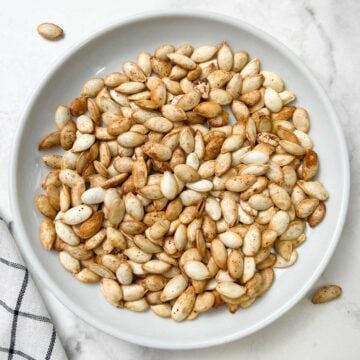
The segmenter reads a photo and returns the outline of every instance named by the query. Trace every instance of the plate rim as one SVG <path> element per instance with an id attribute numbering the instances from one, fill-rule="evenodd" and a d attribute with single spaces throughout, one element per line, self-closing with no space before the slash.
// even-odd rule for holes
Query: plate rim
<path id="1" fill-rule="evenodd" d="M 171 10 L 147 11 L 119 18 L 100 28 L 95 30 L 74 44 L 54 61 L 47 69 L 28 96 L 21 114 L 18 127 L 16 131 L 9 164 L 10 169 L 8 182 L 11 214 L 14 225 L 13 229 L 16 241 L 30 271 L 43 281 L 46 286 L 56 297 L 62 303 L 78 317 L 94 327 L 117 338 L 139 345 L 162 349 L 180 350 L 206 348 L 231 342 L 246 337 L 267 326 L 282 316 L 302 299 L 321 275 L 333 255 L 340 238 L 344 225 L 348 209 L 350 189 L 350 175 L 349 158 L 344 133 L 339 122 L 337 113 L 324 89 L 309 69 L 292 50 L 271 35 L 241 19 L 219 13 L 207 11 L 196 13 L 191 9 Z M 52 277 L 48 275 L 40 261 L 38 261 L 28 239 L 19 210 L 19 199 L 16 191 L 16 171 L 18 163 L 18 157 L 21 146 L 20 141 L 28 116 L 39 93 L 58 69 L 81 48 L 90 42 L 117 28 L 141 21 L 158 18 L 167 18 L 176 16 L 208 19 L 232 25 L 251 33 L 262 40 L 268 42 L 281 53 L 286 55 L 292 62 L 304 72 L 311 84 L 323 99 L 326 110 L 331 114 L 330 118 L 337 134 L 338 142 L 344 174 L 344 186 L 339 215 L 335 230 L 321 261 L 317 266 L 311 277 L 302 285 L 298 292 L 281 307 L 265 318 L 246 330 L 242 330 L 211 340 L 198 342 L 192 341 L 185 344 L 174 344 L 159 340 L 155 340 L 139 335 L 130 335 L 120 329 L 116 331 L 105 323 L 99 321 L 73 301 L 56 283 Z"/>

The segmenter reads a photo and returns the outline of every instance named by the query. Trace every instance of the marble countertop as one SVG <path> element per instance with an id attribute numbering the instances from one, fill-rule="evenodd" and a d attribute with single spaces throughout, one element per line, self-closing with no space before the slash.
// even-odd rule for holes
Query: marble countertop
<path id="1" fill-rule="evenodd" d="M 360 121 L 358 68 L 360 61 L 360 50 L 358 45 L 360 30 L 360 2 L 353 0 L 335 1 L 321 0 L 317 1 L 303 0 L 299 1 L 233 0 L 224 1 L 214 0 L 199 1 L 189 0 L 185 2 L 180 0 L 124 1 L 109 0 L 102 2 L 87 0 L 66 0 L 51 2 L 43 0 L 31 1 L 12 0 L 2 7 L 0 14 L 0 75 L 0 208 L 10 218 L 8 194 L 8 162 L 17 122 L 26 99 L 42 75 L 48 71 L 49 64 L 88 33 L 120 17 L 147 10 L 190 8 L 199 13 L 204 9 L 219 12 L 240 18 L 271 34 L 292 49 L 310 68 L 322 85 L 326 88 L 339 116 L 347 141 L 350 154 L 352 177 L 352 185 L 349 211 L 342 237 L 335 254 L 316 286 L 331 282 L 343 286 L 343 296 L 337 301 L 321 306 L 313 306 L 308 297 L 304 299 L 282 318 L 263 330 L 240 341 L 210 349 L 191 351 L 163 351 L 140 347 L 114 338 L 97 330 L 76 317 L 44 288 L 42 293 L 70 359 L 80 360 L 131 359 L 192 359 L 316 359 L 358 359 L 360 351 L 360 289 L 359 284 L 360 262 L 360 242 L 357 236 L 360 232 L 360 204 L 358 200 L 360 195 Z M 65 39 L 54 43 L 42 41 L 36 34 L 36 25 L 45 21 L 52 21 L 62 26 L 66 32 Z"/>

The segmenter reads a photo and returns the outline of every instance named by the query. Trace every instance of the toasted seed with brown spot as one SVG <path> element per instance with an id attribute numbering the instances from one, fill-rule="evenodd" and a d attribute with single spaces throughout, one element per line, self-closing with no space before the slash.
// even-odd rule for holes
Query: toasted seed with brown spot
<path id="1" fill-rule="evenodd" d="M 75 116 L 79 116 L 84 114 L 87 110 L 87 98 L 83 96 L 80 97 L 75 99 L 74 99 L 70 105 L 70 109 L 71 115 Z"/>
<path id="2" fill-rule="evenodd" d="M 326 207 L 324 203 L 322 202 L 321 201 L 312 213 L 308 218 L 307 220 L 310 226 L 313 227 L 317 226 L 324 218 L 326 214 Z"/>
<path id="3" fill-rule="evenodd" d="M 231 299 L 239 298 L 241 296 L 246 293 L 246 288 L 240 285 L 230 281 L 226 281 L 219 283 L 216 287 L 217 292 L 221 293 L 220 294 L 230 298 Z"/>
<path id="4" fill-rule="evenodd" d="M 74 274 L 78 273 L 80 270 L 80 261 L 74 258 L 68 253 L 65 251 L 61 251 L 59 254 L 59 260 L 62 266 L 68 271 Z"/>
<path id="5" fill-rule="evenodd" d="M 193 60 L 186 56 L 178 53 L 169 53 L 171 54 L 167 54 L 167 56 L 172 62 L 181 67 L 188 70 L 193 70 L 196 68 L 196 64 Z"/>
<path id="6" fill-rule="evenodd" d="M 174 174 L 182 181 L 185 183 L 192 182 L 196 181 L 200 179 L 200 175 L 190 166 L 185 164 L 180 164 L 174 167 Z"/>
<path id="7" fill-rule="evenodd" d="M 190 286 L 180 295 L 174 304 L 172 308 L 171 315 L 172 319 L 176 321 L 182 321 L 186 319 L 186 318 L 191 312 L 194 306 L 196 298 L 194 287 Z"/>
<path id="8" fill-rule="evenodd" d="M 48 134 L 42 139 L 38 145 L 38 149 L 41 150 L 43 150 L 58 146 L 60 145 L 60 131 L 55 131 Z"/>
<path id="9" fill-rule="evenodd" d="M 233 249 L 228 257 L 227 261 L 227 265 L 228 271 L 231 277 L 235 279 L 240 279 L 242 275 L 243 269 L 243 258 L 239 250 Z"/>
<path id="10" fill-rule="evenodd" d="M 148 173 L 147 165 L 146 164 L 144 158 L 139 158 L 132 163 L 132 176 L 134 184 L 135 187 L 140 189 L 144 187 L 146 185 Z"/>
<path id="11" fill-rule="evenodd" d="M 192 260 L 194 261 L 189 261 L 184 264 L 184 270 L 187 276 L 188 276 L 192 279 L 197 280 L 204 280 L 208 278 L 209 274 L 209 272 L 206 266 L 206 265 L 199 261 L 196 261 Z"/>
<path id="12" fill-rule="evenodd" d="M 315 304 L 320 304 L 328 302 L 334 300 L 342 295 L 342 288 L 336 285 L 328 285 L 320 288 L 316 291 L 312 298 L 312 303 Z"/>
<path id="13" fill-rule="evenodd" d="M 167 146 L 162 144 L 152 142 L 148 142 L 144 144 L 142 148 L 145 154 L 146 154 L 150 157 L 155 160 L 162 161 L 166 161 L 170 159 L 172 154 L 172 153 L 171 149 Z"/>
<path id="14" fill-rule="evenodd" d="M 227 253 L 226 249 L 224 245 L 219 239 L 216 239 L 211 242 L 211 253 L 217 266 L 221 269 L 226 269 L 227 267 Z"/>
<path id="15" fill-rule="evenodd" d="M 273 183 L 269 184 L 269 188 L 270 196 L 272 200 L 276 206 L 283 210 L 287 210 L 290 208 L 291 204 L 291 200 L 288 194 L 285 189 Z"/>
<path id="16" fill-rule="evenodd" d="M 223 70 L 215 70 L 208 75 L 207 78 L 208 81 L 211 89 L 221 88 L 226 84 L 229 82 L 232 77 L 231 73 Z"/>
<path id="17" fill-rule="evenodd" d="M 146 140 L 146 136 L 142 134 L 135 132 L 129 131 L 123 133 L 119 135 L 118 139 L 119 144 L 125 147 L 136 147 L 143 144 Z"/>
<path id="18" fill-rule="evenodd" d="M 241 192 L 247 189 L 256 182 L 256 176 L 254 175 L 238 175 L 236 176 L 231 177 L 225 182 L 225 186 L 227 190 L 235 192 Z"/>
<path id="19" fill-rule="evenodd" d="M 300 218 L 306 218 L 310 216 L 315 210 L 318 206 L 319 204 L 319 200 L 317 199 L 309 199 L 307 198 L 303 200 L 299 202 L 299 203 L 296 207 L 296 215 Z"/>
<path id="20" fill-rule="evenodd" d="M 112 305 L 118 307 L 120 306 L 120 301 L 122 300 L 123 296 L 122 288 L 120 286 L 116 281 L 112 279 L 105 278 L 101 280 L 100 284 L 100 288 L 106 300 Z"/>
<path id="21" fill-rule="evenodd" d="M 87 283 L 94 283 L 99 281 L 100 279 L 100 277 L 99 276 L 88 269 L 86 267 L 79 272 L 76 275 L 75 273 L 75 278 L 82 282 Z"/>
<path id="22" fill-rule="evenodd" d="M 50 205 L 49 200 L 46 195 L 38 195 L 35 200 L 37 208 L 43 215 L 50 218 L 50 219 L 54 219 L 56 216 L 56 210 Z"/>
<path id="23" fill-rule="evenodd" d="M 117 225 L 123 220 L 125 213 L 125 205 L 123 200 L 121 199 L 116 199 L 111 202 L 109 207 L 108 208 L 107 218 L 111 224 L 116 226 Z"/>
<path id="24" fill-rule="evenodd" d="M 162 60 L 155 57 L 153 57 L 152 59 L 151 57 L 151 62 L 152 70 L 161 78 L 169 76 L 171 71 L 171 64 L 167 61 Z"/>
<path id="25" fill-rule="evenodd" d="M 129 130 L 132 124 L 132 120 L 128 118 L 124 117 L 118 116 L 118 120 L 116 120 L 108 124 L 107 129 L 107 131 L 110 135 L 117 136 Z"/>
<path id="26" fill-rule="evenodd" d="M 259 90 L 254 90 L 240 96 L 239 99 L 240 100 L 247 105 L 251 107 L 258 103 L 261 97 L 261 94 Z"/>
<path id="27" fill-rule="evenodd" d="M 103 221 L 104 215 L 102 211 L 95 211 L 91 217 L 82 223 L 79 229 L 79 236 L 83 239 L 87 239 L 95 235 L 100 229 Z"/>
<path id="28" fill-rule="evenodd" d="M 222 106 L 214 102 L 209 101 L 207 102 L 203 102 L 198 105 L 194 108 L 194 111 L 198 114 L 206 118 L 213 118 L 219 115 L 222 111 Z"/>
<path id="29" fill-rule="evenodd" d="M 297 183 L 301 188 L 307 195 L 315 198 L 321 201 L 324 201 L 328 199 L 329 195 L 323 184 L 319 181 L 307 181 L 299 180 Z"/>
<path id="30" fill-rule="evenodd" d="M 105 181 L 102 186 L 103 189 L 108 189 L 116 186 L 124 182 L 127 178 L 129 174 L 128 173 L 124 173 L 115 176 Z"/>
<path id="31" fill-rule="evenodd" d="M 218 49 L 216 46 L 210 45 L 206 45 L 195 48 L 191 56 L 191 59 L 198 63 L 202 63 L 207 61 L 214 57 Z"/>
<path id="32" fill-rule="evenodd" d="M 213 138 L 206 144 L 205 151 L 204 160 L 212 160 L 216 158 L 219 154 L 221 150 L 221 148 L 223 144 L 225 139 L 221 136 L 218 136 Z"/>
<path id="33" fill-rule="evenodd" d="M 280 255 L 282 257 L 286 260 L 289 261 L 292 253 L 293 247 L 292 241 L 288 240 L 283 240 L 281 241 L 276 241 L 275 244 L 275 248 L 276 250 Z"/>
<path id="34" fill-rule="evenodd" d="M 49 219 L 46 219 L 41 222 L 40 229 L 40 239 L 43 246 L 46 250 L 51 250 L 55 241 L 56 237 L 55 227 L 53 221 Z"/>
<path id="35" fill-rule="evenodd" d="M 297 129 L 302 131 L 304 132 L 308 132 L 310 127 L 310 122 L 308 112 L 303 108 L 296 108 L 296 109 L 293 114 L 293 121 L 294 125 Z"/>

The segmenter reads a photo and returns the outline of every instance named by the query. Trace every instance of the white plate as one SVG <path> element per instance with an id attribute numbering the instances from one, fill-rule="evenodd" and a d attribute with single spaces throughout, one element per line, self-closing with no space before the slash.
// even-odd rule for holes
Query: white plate
<path id="1" fill-rule="evenodd" d="M 347 152 L 342 131 L 333 108 L 324 91 L 301 61 L 290 51 L 273 38 L 239 20 L 215 14 L 186 12 L 147 14 L 122 20 L 93 35 L 70 50 L 52 69 L 34 93 L 23 114 L 15 143 L 11 165 L 10 187 L 11 203 L 17 241 L 29 267 L 67 307 L 80 317 L 94 326 L 116 337 L 139 344 L 152 347 L 174 349 L 200 348 L 228 342 L 248 335 L 262 328 L 281 316 L 302 298 L 321 274 L 334 251 L 341 232 L 346 214 L 349 192 L 349 172 Z M 41 218 L 34 209 L 34 193 L 39 192 L 41 180 L 46 171 L 41 164 L 40 155 L 36 149 L 38 141 L 42 135 L 54 129 L 53 112 L 58 103 L 68 103 L 78 95 L 82 84 L 96 74 L 101 76 L 119 69 L 122 62 L 136 58 L 137 53 L 142 50 L 153 52 L 156 47 L 163 43 L 179 44 L 189 42 L 196 46 L 209 43 L 217 44 L 224 40 L 228 41 L 233 49 L 247 49 L 252 56 L 261 58 L 263 68 L 276 72 L 286 81 L 286 85 L 298 95 L 298 104 L 307 108 L 311 115 L 311 134 L 321 161 L 320 179 L 324 182 L 330 194 L 327 204 L 328 213 L 322 224 L 309 232 L 307 241 L 299 250 L 298 263 L 288 270 L 277 270 L 275 283 L 268 293 L 247 310 L 240 310 L 233 316 L 223 308 L 201 316 L 196 321 L 179 323 L 159 318 L 150 312 L 138 314 L 114 308 L 104 301 L 97 285 L 86 285 L 79 282 L 61 268 L 56 253 L 48 253 L 41 246 L 38 236 L 38 228 Z"/>

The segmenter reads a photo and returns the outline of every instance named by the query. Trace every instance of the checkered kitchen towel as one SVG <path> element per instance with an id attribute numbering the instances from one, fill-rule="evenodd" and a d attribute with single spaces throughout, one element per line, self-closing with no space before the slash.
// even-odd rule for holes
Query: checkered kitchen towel
<path id="1" fill-rule="evenodd" d="M 67 358 L 48 313 L 37 289 L 26 267 L 17 248 L 14 240 L 5 222 L 0 217 L 0 360 L 37 359 L 62 360 Z"/>

